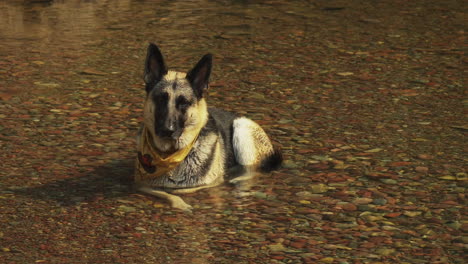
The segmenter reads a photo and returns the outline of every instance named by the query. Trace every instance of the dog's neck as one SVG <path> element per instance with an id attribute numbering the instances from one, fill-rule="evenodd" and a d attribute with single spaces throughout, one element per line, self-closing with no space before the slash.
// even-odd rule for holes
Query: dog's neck
<path id="1" fill-rule="evenodd" d="M 162 155 L 155 148 L 153 144 L 153 139 L 151 133 L 147 127 L 143 127 L 138 148 L 137 170 L 136 172 L 135 179 L 139 181 L 157 178 L 169 172 L 179 165 L 186 157 L 190 152 L 197 138 L 196 138 L 189 144 L 183 148 L 176 151 L 169 155 Z"/>

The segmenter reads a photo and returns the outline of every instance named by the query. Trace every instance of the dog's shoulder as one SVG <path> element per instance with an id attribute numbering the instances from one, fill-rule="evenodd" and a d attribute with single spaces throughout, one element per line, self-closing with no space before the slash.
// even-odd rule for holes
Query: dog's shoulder
<path id="1" fill-rule="evenodd" d="M 217 130 L 218 134 L 221 138 L 224 151 L 225 161 L 225 168 L 228 168 L 236 164 L 232 143 L 233 129 L 233 123 L 235 119 L 241 117 L 237 114 L 232 112 L 217 108 L 208 108 L 209 118 L 209 123 L 211 123 L 215 130 Z"/>
<path id="2" fill-rule="evenodd" d="M 217 108 L 209 108 L 208 111 L 209 115 L 212 117 L 215 122 L 217 126 L 223 129 L 226 129 L 231 127 L 234 120 L 240 116 L 232 112 Z"/>
<path id="3" fill-rule="evenodd" d="M 211 124 L 215 126 L 218 131 L 221 135 L 226 145 L 229 146 L 231 143 L 232 136 L 233 130 L 233 123 L 235 119 L 240 117 L 240 116 L 232 112 L 216 108 L 209 108 L 208 111 L 209 115 L 209 119 L 211 122 Z"/>

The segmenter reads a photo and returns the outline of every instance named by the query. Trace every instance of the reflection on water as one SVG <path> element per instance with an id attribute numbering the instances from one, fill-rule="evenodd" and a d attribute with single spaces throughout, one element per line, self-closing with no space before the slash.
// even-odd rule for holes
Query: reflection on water
<path id="1" fill-rule="evenodd" d="M 58 81 L 63 82 L 67 70 L 69 74 L 86 71 L 90 65 L 96 70 L 107 73 L 111 72 L 119 73 L 123 70 L 117 66 L 140 64 L 142 52 L 149 41 L 155 41 L 163 46 L 166 54 L 171 54 L 171 66 L 175 69 L 185 70 L 193 57 L 200 56 L 201 51 L 214 53 L 222 63 L 216 64 L 232 73 L 243 53 L 250 55 L 257 54 L 264 64 L 269 58 L 268 51 L 272 43 L 277 41 L 275 35 L 289 27 L 303 27 L 302 23 L 295 25 L 292 16 L 270 18 L 270 12 L 285 13 L 281 9 L 287 6 L 280 2 L 269 5 L 260 4 L 255 1 L 148 1 L 126 0 L 112 1 L 108 0 L 98 1 L 60 0 L 54 1 L 0 1 L 0 56 L 9 66 L 1 71 L 8 74 L 0 76 L 0 97 L 7 97 L 24 89 L 25 85 L 17 80 L 29 83 L 38 81 L 25 78 L 31 72 L 42 75 L 48 85 L 37 86 L 34 92 L 51 92 L 50 88 L 59 86 Z M 242 71 L 247 83 L 257 83 L 262 77 L 253 71 L 262 65 L 245 65 L 235 71 Z M 129 73 L 135 73 L 138 69 L 133 66 L 124 70 Z M 236 43 L 243 49 L 234 50 L 230 47 Z M 264 36 L 256 41 L 250 41 L 255 36 Z M 37 65 L 47 65 L 38 71 Z M 272 25 L 266 27 L 265 22 Z"/>
<path id="2" fill-rule="evenodd" d="M 291 17 L 270 17 L 273 10 L 279 14 L 286 12 L 299 16 L 309 17 L 310 6 L 306 4 L 299 7 L 290 7 L 280 2 L 273 2 L 266 5 L 258 1 L 190 1 L 130 0 L 101 0 L 97 1 L 71 0 L 16 0 L 12 1 L 0 0 L 0 37 L 2 41 L 0 48 L 0 53 L 6 52 L 8 48 L 12 48 L 27 44 L 45 49 L 61 45 L 72 47 L 80 46 L 82 41 L 102 38 L 113 31 L 132 30 L 144 31 L 149 28 L 154 32 L 158 32 L 158 36 L 162 41 L 167 37 L 178 38 L 179 43 L 188 44 L 193 40 L 182 36 L 195 32 L 189 28 L 197 26 L 196 34 L 223 40 L 229 40 L 236 37 L 247 36 L 257 33 L 273 32 L 284 29 L 287 25 L 279 23 L 288 21 L 295 22 Z M 256 22 L 271 22 L 270 28 Z M 189 45 L 185 48 L 191 50 Z"/>
<path id="3" fill-rule="evenodd" d="M 18 1 L 0 1 L 0 36 L 2 43 L 0 50 L 6 45 L 12 46 L 17 45 L 21 45 L 28 42 L 40 47 L 45 47 L 52 43 L 60 43 L 71 46 L 80 45 L 80 40 L 91 37 L 96 37 L 97 30 L 103 27 L 103 21 L 111 20 L 114 15 L 129 9 L 132 1 L 128 0 L 113 1 L 109 0 L 105 1 L 90 1 L 70 0 L 54 1 L 40 0 L 36 1 L 30 0 Z"/>

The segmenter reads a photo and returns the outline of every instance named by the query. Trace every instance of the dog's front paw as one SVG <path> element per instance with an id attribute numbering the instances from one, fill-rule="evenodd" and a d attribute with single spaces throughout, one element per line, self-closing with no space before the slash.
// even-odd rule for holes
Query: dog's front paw
<path id="1" fill-rule="evenodd" d="M 174 208 L 181 209 L 181 210 L 190 212 L 192 210 L 192 206 L 183 201 L 183 199 L 177 196 L 172 196 L 170 199 L 171 206 Z"/>
<path id="2" fill-rule="evenodd" d="M 142 186 L 137 188 L 138 191 L 159 197 L 169 201 L 170 205 L 174 208 L 180 209 L 186 211 L 191 211 L 192 207 L 189 204 L 185 203 L 181 197 L 171 194 L 161 190 L 155 190 L 149 187 L 145 186 Z"/>

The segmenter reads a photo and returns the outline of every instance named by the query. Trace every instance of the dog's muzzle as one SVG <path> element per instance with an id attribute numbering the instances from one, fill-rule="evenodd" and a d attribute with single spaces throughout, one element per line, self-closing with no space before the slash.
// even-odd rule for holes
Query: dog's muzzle
<path id="1" fill-rule="evenodd" d="M 160 132 L 155 134 L 159 135 L 158 136 L 164 139 L 177 140 L 179 139 L 182 134 L 183 130 L 183 129 L 172 130 L 168 129 L 163 129 L 157 132 Z"/>

